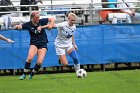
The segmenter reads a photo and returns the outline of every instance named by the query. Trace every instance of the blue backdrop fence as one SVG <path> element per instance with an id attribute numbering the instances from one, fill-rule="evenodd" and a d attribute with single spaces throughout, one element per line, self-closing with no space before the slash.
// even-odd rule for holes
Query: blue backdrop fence
<path id="1" fill-rule="evenodd" d="M 121 62 L 140 62 L 140 34 L 139 27 L 140 29 L 140 24 L 118 24 L 114 25 L 101 25 L 81 26 L 77 26 L 77 30 L 75 34 L 75 37 L 78 48 L 78 53 L 81 65 L 82 64 L 105 64 Z M 0 33 L 1 34 L 15 41 L 14 43 L 8 43 L 4 41 L 0 40 L 0 69 L 22 69 L 24 66 L 25 61 L 28 53 L 30 36 L 27 30 L 1 30 Z M 44 60 L 42 67 L 44 67 L 60 66 L 58 63 L 58 59 L 55 52 L 54 41 L 57 34 L 57 32 L 56 28 L 51 30 L 46 30 L 46 32 L 48 36 L 49 41 L 48 45 L 48 49 L 49 49 Z M 69 57 L 68 56 L 69 64 L 69 65 L 73 65 L 73 60 Z M 33 61 L 31 67 L 32 65 L 32 68 L 35 63 L 36 59 L 36 56 Z"/>

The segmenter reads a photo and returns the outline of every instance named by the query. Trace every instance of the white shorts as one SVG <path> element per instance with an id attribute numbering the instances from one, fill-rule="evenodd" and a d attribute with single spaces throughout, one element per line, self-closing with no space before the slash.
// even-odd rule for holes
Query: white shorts
<path id="1" fill-rule="evenodd" d="M 58 55 L 62 55 L 66 54 L 66 51 L 67 53 L 70 49 L 75 48 L 73 46 L 65 47 L 61 47 L 55 46 L 57 56 Z"/>

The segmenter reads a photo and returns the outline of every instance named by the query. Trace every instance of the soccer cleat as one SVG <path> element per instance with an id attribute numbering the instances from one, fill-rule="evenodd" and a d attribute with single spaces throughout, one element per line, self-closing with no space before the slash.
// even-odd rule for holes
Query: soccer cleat
<path id="1" fill-rule="evenodd" d="M 21 76 L 20 76 L 19 80 L 21 80 L 25 79 L 26 75 L 24 74 Z"/>
<path id="2" fill-rule="evenodd" d="M 32 71 L 31 74 L 29 76 L 29 80 L 31 80 L 33 78 L 34 74 Z"/>
<path id="3" fill-rule="evenodd" d="M 34 77 L 32 75 L 29 75 L 29 80 L 30 80 Z"/>

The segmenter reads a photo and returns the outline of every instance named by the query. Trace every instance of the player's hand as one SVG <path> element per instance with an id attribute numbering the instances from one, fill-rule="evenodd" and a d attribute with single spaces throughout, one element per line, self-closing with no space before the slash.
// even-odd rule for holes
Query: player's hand
<path id="1" fill-rule="evenodd" d="M 9 39 L 7 39 L 7 42 L 11 43 L 15 42 L 13 40 Z"/>
<path id="2" fill-rule="evenodd" d="M 37 29 L 38 33 L 40 33 L 42 29 L 42 26 L 39 26 Z"/>
<path id="3" fill-rule="evenodd" d="M 42 29 L 42 26 L 40 26 L 36 29 L 39 31 L 43 30 Z"/>

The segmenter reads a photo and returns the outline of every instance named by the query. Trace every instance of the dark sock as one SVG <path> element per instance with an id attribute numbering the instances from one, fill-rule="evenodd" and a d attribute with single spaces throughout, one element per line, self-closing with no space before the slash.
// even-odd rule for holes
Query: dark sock
<path id="1" fill-rule="evenodd" d="M 30 75 L 33 76 L 34 76 L 34 72 L 31 72 Z"/>
<path id="2" fill-rule="evenodd" d="M 61 64 L 60 58 L 58 61 L 59 64 Z"/>
<path id="3" fill-rule="evenodd" d="M 24 69 L 25 67 L 25 69 L 29 69 L 31 64 L 32 63 L 26 62 L 25 65 Z"/>
<path id="4" fill-rule="evenodd" d="M 36 64 L 33 69 L 33 70 L 30 75 L 33 76 L 35 73 L 36 72 L 40 69 L 41 65 L 38 65 L 36 62 Z"/>
<path id="5" fill-rule="evenodd" d="M 31 63 L 27 62 L 25 62 L 25 64 L 24 68 L 26 69 L 30 69 L 30 67 Z M 24 71 L 23 74 L 24 74 L 28 73 Z"/>
<path id="6" fill-rule="evenodd" d="M 34 70 L 37 71 L 40 69 L 41 65 L 39 65 L 36 63 L 35 67 L 34 65 Z"/>

